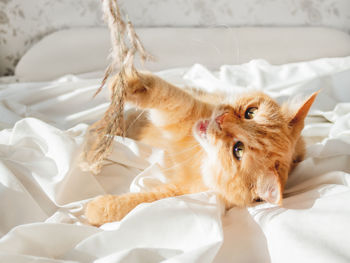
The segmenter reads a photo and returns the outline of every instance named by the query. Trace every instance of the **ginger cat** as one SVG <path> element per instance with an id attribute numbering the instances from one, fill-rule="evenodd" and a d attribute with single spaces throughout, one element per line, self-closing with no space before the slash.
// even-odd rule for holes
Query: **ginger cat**
<path id="1" fill-rule="evenodd" d="M 258 202 L 263 201 L 281 205 L 283 189 L 292 168 L 303 159 L 305 149 L 304 142 L 300 134 L 304 126 L 304 120 L 318 93 L 313 94 L 299 105 L 290 105 L 286 103 L 280 106 L 268 96 L 260 92 L 252 92 L 240 95 L 234 100 L 225 94 L 207 94 L 203 92 L 181 89 L 150 73 L 140 73 L 136 76 L 129 76 L 127 83 L 126 100 L 134 104 L 139 108 L 148 110 L 148 116 L 134 121 L 132 117 L 127 121 L 131 126 L 126 135 L 164 149 L 166 153 L 166 158 L 164 170 L 172 183 L 153 188 L 151 192 L 129 193 L 118 196 L 107 195 L 98 197 L 88 204 L 85 213 L 89 223 L 98 226 L 108 222 L 120 220 L 137 205 L 144 202 L 151 202 L 164 198 L 203 191 L 210 189 L 215 191 L 228 209 L 234 206 L 245 207 L 254 205 Z"/>

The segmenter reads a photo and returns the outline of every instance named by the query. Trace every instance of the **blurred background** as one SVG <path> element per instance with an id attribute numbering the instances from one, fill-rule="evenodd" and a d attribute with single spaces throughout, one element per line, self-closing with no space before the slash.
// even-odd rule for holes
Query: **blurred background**
<path id="1" fill-rule="evenodd" d="M 218 0 L 214 1 L 210 0 L 128 0 L 126 1 L 119 1 L 121 6 L 128 14 L 131 21 L 138 27 L 160 27 L 164 26 L 177 27 L 264 26 L 321 26 L 335 28 L 350 34 L 350 0 L 344 0 Z M 78 27 L 104 26 L 100 6 L 101 0 L 0 0 L 0 76 L 12 75 L 19 60 L 28 49 L 45 36 L 60 29 Z"/>

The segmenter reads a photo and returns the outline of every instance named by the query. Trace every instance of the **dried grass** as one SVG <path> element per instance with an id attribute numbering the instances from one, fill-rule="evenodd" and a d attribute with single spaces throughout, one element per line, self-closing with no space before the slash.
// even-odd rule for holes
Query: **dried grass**
<path id="1" fill-rule="evenodd" d="M 130 21 L 125 22 L 120 11 L 117 0 L 103 0 L 102 4 L 105 21 L 109 27 L 112 46 L 110 57 L 111 61 L 105 72 L 100 88 L 96 92 L 95 97 L 102 89 L 106 83 L 111 93 L 111 103 L 101 120 L 98 121 L 91 125 L 86 134 L 83 151 L 81 156 L 80 167 L 85 171 L 89 171 L 95 174 L 99 174 L 112 149 L 114 136 L 125 136 L 124 111 L 125 90 L 127 86 L 127 76 L 134 75 L 138 75 L 137 71 L 134 66 L 135 55 L 138 54 L 143 62 L 152 58 L 145 50 Z"/>

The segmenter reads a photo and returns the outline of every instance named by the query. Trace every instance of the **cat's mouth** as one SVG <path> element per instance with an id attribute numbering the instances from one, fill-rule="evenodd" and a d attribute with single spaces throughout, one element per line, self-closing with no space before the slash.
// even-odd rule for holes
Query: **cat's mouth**
<path id="1" fill-rule="evenodd" d="M 199 121 L 196 125 L 196 130 L 200 137 L 204 139 L 206 139 L 207 135 L 208 126 L 209 124 L 209 120 L 203 120 Z"/>

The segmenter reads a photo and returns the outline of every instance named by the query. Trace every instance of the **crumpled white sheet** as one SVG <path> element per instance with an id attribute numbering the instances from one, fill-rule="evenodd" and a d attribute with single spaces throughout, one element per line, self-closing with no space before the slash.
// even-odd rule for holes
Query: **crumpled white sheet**
<path id="1" fill-rule="evenodd" d="M 308 147 L 307 157 L 290 176 L 286 189 L 283 207 L 264 204 L 248 209 L 233 208 L 221 217 L 223 210 L 213 193 L 208 192 L 166 199 L 138 206 L 120 222 L 109 223 L 99 228 L 88 226 L 83 215 L 84 206 L 88 200 L 100 194 L 147 190 L 152 185 L 167 181 L 157 167 L 162 158 L 162 151 L 129 139 L 116 138 L 110 165 L 106 166 L 100 176 L 94 176 L 79 169 L 77 162 L 87 124 L 99 118 L 108 105 L 106 91 L 92 101 L 91 97 L 98 87 L 99 80 L 85 80 L 70 76 L 48 83 L 17 83 L 9 85 L 0 85 L 0 126 L 5 129 L 0 132 L 0 226 L 0 262 L 217 262 L 350 262 L 350 187 L 350 57 L 276 66 L 272 66 L 263 61 L 257 60 L 241 66 L 223 66 L 219 72 L 212 73 L 199 64 L 189 69 L 177 69 L 160 72 L 160 76 L 178 85 L 191 84 L 210 91 L 230 90 L 234 93 L 241 90 L 256 89 L 263 90 L 280 101 L 300 93 L 307 95 L 317 90 L 323 89 L 310 113 L 313 117 L 308 119 L 304 134 L 309 141 L 319 141 Z"/>

